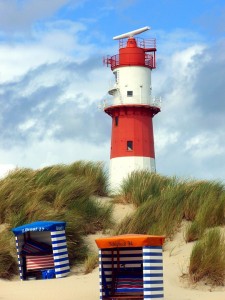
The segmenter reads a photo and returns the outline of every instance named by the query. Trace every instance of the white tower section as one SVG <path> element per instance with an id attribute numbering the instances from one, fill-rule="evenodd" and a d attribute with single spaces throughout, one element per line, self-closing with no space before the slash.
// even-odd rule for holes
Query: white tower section
<path id="1" fill-rule="evenodd" d="M 130 67 L 116 68 L 113 72 L 115 79 L 115 85 L 107 92 L 111 95 L 113 95 L 113 105 L 128 104 L 144 104 L 148 105 L 152 104 L 151 89 L 151 69 L 135 66 L 128 66 Z"/>

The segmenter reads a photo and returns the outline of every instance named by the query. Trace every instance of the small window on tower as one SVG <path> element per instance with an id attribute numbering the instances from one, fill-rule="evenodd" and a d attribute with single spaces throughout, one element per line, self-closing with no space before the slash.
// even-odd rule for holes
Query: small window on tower
<path id="1" fill-rule="evenodd" d="M 133 149 L 133 141 L 127 141 L 127 149 L 128 151 L 132 151 Z"/>
<path id="2" fill-rule="evenodd" d="M 116 116 L 115 119 L 115 126 L 118 126 L 119 118 L 119 116 Z"/>
<path id="3" fill-rule="evenodd" d="M 127 95 L 128 97 L 132 97 L 133 95 L 133 91 L 127 91 Z"/>
<path id="4" fill-rule="evenodd" d="M 115 82 L 118 83 L 118 79 L 117 72 L 116 70 L 115 72 L 113 72 L 115 76 Z"/>

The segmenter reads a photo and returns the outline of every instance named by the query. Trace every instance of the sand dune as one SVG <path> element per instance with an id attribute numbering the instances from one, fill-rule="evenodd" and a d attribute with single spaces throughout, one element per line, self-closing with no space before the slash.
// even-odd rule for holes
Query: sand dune
<path id="1" fill-rule="evenodd" d="M 66 300 L 72 300 L 76 299 L 83 300 L 95 300 L 99 299 L 99 278 L 98 267 L 90 274 L 85 275 L 81 274 L 80 268 L 76 265 L 72 270 L 70 276 L 62 279 L 21 281 L 17 277 L 12 281 L 8 281 L 0 280 L 0 300 Z M 193 243 L 186 244 L 183 237 L 183 231 L 186 223 L 183 224 L 179 231 L 171 242 L 167 242 L 165 246 L 165 250 L 163 254 L 164 264 L 164 288 L 165 300 L 198 300 L 202 299 L 207 300 L 225 300 L 225 287 L 213 288 L 203 284 L 199 284 L 195 286 L 189 284 L 185 276 L 187 269 L 190 253 L 193 246 Z M 131 206 L 119 204 L 115 206 L 115 215 L 118 221 L 128 214 L 133 210 Z M 94 239 L 103 235 L 99 232 L 86 238 L 93 252 L 97 250 Z"/>

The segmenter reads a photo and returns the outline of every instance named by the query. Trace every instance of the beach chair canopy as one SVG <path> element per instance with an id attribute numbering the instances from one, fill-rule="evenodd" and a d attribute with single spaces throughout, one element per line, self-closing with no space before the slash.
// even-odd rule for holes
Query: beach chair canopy
<path id="1" fill-rule="evenodd" d="M 132 248 L 133 247 L 156 246 L 162 246 L 164 242 L 165 238 L 164 236 L 144 235 L 140 234 L 128 234 L 124 235 L 121 235 L 109 237 L 101 238 L 95 240 L 97 245 L 99 249 L 111 248 L 126 247 Z"/>
<path id="2" fill-rule="evenodd" d="M 62 221 L 37 221 L 32 223 L 23 225 L 12 229 L 13 233 L 17 236 L 23 234 L 27 232 L 40 231 L 56 231 L 65 230 L 66 224 L 66 222 Z"/>

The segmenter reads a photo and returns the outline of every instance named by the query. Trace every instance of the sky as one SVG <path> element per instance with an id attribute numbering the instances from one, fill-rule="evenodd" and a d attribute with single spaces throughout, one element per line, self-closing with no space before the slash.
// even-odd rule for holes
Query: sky
<path id="1" fill-rule="evenodd" d="M 108 168 L 110 152 L 111 118 L 101 110 L 101 104 L 110 97 L 107 92 L 114 77 L 110 69 L 103 65 L 102 60 L 104 56 L 118 54 L 118 41 L 112 40 L 114 36 L 149 25 L 152 29 L 142 34 L 142 38 L 157 38 L 157 68 L 152 71 L 152 95 L 162 98 L 161 112 L 153 118 L 154 130 L 156 165 L 157 171 L 160 175 L 175 176 L 190 179 L 224 180 L 225 176 L 225 19 L 225 0 L 63 0 L 0 0 L 0 177 L 15 168 L 28 168 L 37 169 L 56 164 L 69 164 L 79 160 L 103 161 Z"/>

